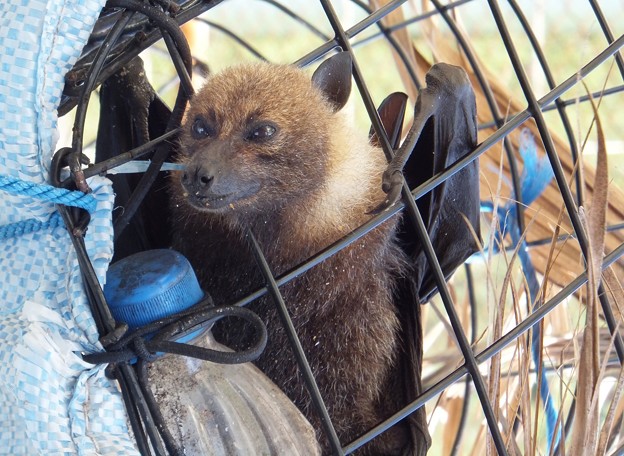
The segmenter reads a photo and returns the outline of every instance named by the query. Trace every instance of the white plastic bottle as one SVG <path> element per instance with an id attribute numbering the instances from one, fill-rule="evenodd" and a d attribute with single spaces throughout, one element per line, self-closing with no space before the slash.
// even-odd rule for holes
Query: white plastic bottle
<path id="1" fill-rule="evenodd" d="M 169 431 L 183 449 L 185 455 L 319 455 L 320 451 L 311 426 L 299 411 L 278 387 L 251 363 L 235 364 L 219 364 L 179 355 L 166 354 L 149 364 L 149 384 L 159 405 Z M 104 293 L 116 320 L 125 322 L 132 329 L 186 309 L 200 301 L 204 296 L 189 262 L 178 252 L 171 250 L 150 250 L 126 258 L 109 267 Z M 209 329 L 201 329 L 178 340 L 197 346 L 225 352 L 232 351 L 215 341 Z"/>

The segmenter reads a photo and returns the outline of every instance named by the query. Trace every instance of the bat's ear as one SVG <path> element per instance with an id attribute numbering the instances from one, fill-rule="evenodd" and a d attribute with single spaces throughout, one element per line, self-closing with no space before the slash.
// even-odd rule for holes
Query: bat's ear
<path id="1" fill-rule="evenodd" d="M 352 65 L 352 60 L 349 52 L 341 52 L 326 60 L 317 68 L 312 77 L 312 84 L 321 90 L 326 98 L 332 106 L 334 113 L 338 111 L 347 103 L 351 89 Z"/>
<path id="2" fill-rule="evenodd" d="M 386 97 L 379 106 L 377 110 L 383 127 L 388 137 L 391 147 L 397 149 L 400 141 L 405 111 L 407 106 L 408 96 L 402 92 L 394 92 Z M 370 128 L 369 135 L 369 139 L 371 144 L 376 147 L 381 147 L 381 143 L 373 127 Z"/>

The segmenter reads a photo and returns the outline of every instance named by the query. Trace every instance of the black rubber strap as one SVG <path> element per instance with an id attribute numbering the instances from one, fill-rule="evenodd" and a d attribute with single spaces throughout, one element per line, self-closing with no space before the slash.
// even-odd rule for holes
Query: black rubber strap
<path id="1" fill-rule="evenodd" d="M 265 325 L 259 317 L 252 311 L 243 307 L 229 306 L 214 307 L 200 305 L 171 316 L 158 320 L 134 330 L 123 336 L 117 341 L 105 347 L 106 351 L 82 355 L 83 359 L 89 363 L 96 364 L 118 363 L 138 359 L 150 362 L 158 358 L 157 353 L 168 353 L 191 357 L 222 364 L 238 364 L 252 361 L 258 358 L 265 348 L 267 341 L 267 333 Z M 242 318 L 251 324 L 256 336 L 250 348 L 239 352 L 215 350 L 175 341 L 190 332 L 203 327 L 208 327 L 224 317 Z"/>

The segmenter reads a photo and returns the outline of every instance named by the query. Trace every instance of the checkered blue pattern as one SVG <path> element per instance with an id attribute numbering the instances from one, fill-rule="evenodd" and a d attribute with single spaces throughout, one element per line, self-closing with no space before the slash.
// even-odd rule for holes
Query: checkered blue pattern
<path id="1" fill-rule="evenodd" d="M 77 259 L 66 230 L 61 226 L 0 241 L 0 421 L 0 454 L 23 455 L 79 454 L 84 455 L 134 455 L 138 453 L 128 433 L 125 410 L 116 386 L 105 377 L 102 366 L 93 366 L 82 361 L 80 352 L 100 350 L 97 334 L 82 285 Z M 36 183 L 46 183 L 50 161 L 56 145 L 56 108 L 59 104 L 65 74 L 76 61 L 105 0 L 12 0 L 0 3 L 0 174 Z M 110 181 L 96 177 L 89 182 L 98 203 L 84 241 L 99 278 L 102 282 L 112 254 L 112 235 L 111 216 L 113 197 Z M 24 197 L 0 194 L 0 226 L 29 219 L 46 221 L 55 210 L 53 205 Z"/>

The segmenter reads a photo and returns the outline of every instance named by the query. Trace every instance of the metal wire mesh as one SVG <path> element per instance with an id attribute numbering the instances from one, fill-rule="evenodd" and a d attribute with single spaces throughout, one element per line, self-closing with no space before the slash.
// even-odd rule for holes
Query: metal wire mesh
<path id="1" fill-rule="evenodd" d="M 505 2 L 460 0 L 444 4 L 436 0 L 423 2 L 423 7 L 407 1 L 372 2 L 352 1 L 365 14 L 348 27 L 331 0 L 318 1 L 327 23 L 319 25 L 291 6 L 273 0 L 253 3 L 267 5 L 278 14 L 293 21 L 292 27 L 322 43 L 295 59 L 296 65 L 307 66 L 338 47 L 353 55 L 353 74 L 364 111 L 381 138 L 386 153 L 392 150 L 382 128 L 372 93 L 370 75 L 379 69 L 367 68 L 358 50 L 377 40 L 389 44 L 386 53 L 396 52 L 398 65 L 386 71 L 403 72 L 416 89 L 425 84 L 411 55 L 396 35 L 405 29 L 417 35 L 426 21 L 436 20 L 448 47 L 454 48 L 472 77 L 489 113 L 480 117 L 480 144 L 472 153 L 415 189 L 398 204 L 292 270 L 278 277 L 273 276 L 257 243 L 254 248 L 268 285 L 235 304 L 244 306 L 267 293 L 284 306 L 280 288 L 401 211 L 408 213 L 434 273 L 442 307 L 440 317 L 456 342 L 459 358 L 425 379 L 425 390 L 418 398 L 353 442 L 339 442 L 328 419 L 326 429 L 336 454 L 349 454 L 425 404 L 434 407 L 441 394 L 464 381 L 464 398 L 453 444 L 446 448 L 452 455 L 461 452 L 461 437 L 469 412 L 468 399 L 474 390 L 498 455 L 517 452 L 506 438 L 507 430 L 502 427 L 502 405 L 492 398 L 486 368 L 488 361 L 515 343 L 552 312 L 580 292 L 587 281 L 586 267 L 571 271 L 566 282 L 516 320 L 504 333 L 488 333 L 487 344 L 478 343 L 477 316 L 484 305 L 474 275 L 484 273 L 471 262 L 462 276 L 467 288 L 466 303 L 457 301 L 455 285 L 447 286 L 415 201 L 479 157 L 496 156 L 502 163 L 498 172 L 507 176 L 520 232 L 533 222 L 522 199 L 522 162 L 510 137 L 531 121 L 550 164 L 565 220 L 569 222 L 570 233 L 553 230 L 553 236 L 527 236 L 528 251 L 567 241 L 577 243 L 583 265 L 588 256 L 590 241 L 579 215 L 579 207 L 588 205 L 580 166 L 570 170 L 562 165 L 563 158 L 575 164 L 581 155 L 579 126 L 574 124 L 577 106 L 602 98 L 621 105 L 624 86 L 624 61 L 619 51 L 624 43 L 624 36 L 615 32 L 622 24 L 604 14 L 600 1 L 576 2 L 585 9 L 585 19 L 599 27 L 604 39 L 581 64 L 563 77 L 550 61 L 554 54 L 545 51 L 526 15 L 531 8 L 512 0 Z M 159 167 L 168 153 L 167 144 L 179 124 L 185 100 L 190 94 L 190 53 L 181 34 L 176 32 L 177 25 L 196 17 L 228 38 L 229 47 L 241 46 L 253 58 L 274 60 L 281 50 L 267 53 L 247 38 L 244 31 L 224 25 L 214 19 L 212 8 L 221 2 L 180 2 L 181 8 L 172 18 L 159 7 L 142 2 L 116 0 L 108 3 L 110 26 L 92 40 L 71 75 L 60 112 L 66 112 L 77 103 L 78 115 L 68 162 L 75 175 L 87 177 L 159 148 L 152 160 L 154 164 L 137 187 L 138 191 L 122 217 L 116 220 L 116 229 L 133 223 L 131 219 L 155 180 Z M 155 43 L 164 31 L 166 45 L 182 82 L 172 116 L 165 133 L 115 160 L 82 169 L 79 158 L 82 151 L 87 103 L 90 92 L 134 56 Z M 500 41 L 491 47 L 505 58 L 523 110 L 503 112 L 488 68 L 488 48 L 477 50 L 459 19 L 463 13 L 476 15 L 495 30 Z M 603 319 L 615 346 L 618 367 L 624 358 L 624 345 L 619 330 L 619 311 L 608 290 L 601 288 L 599 293 Z M 615 212 L 607 229 L 611 233 L 602 266 L 621 265 L 624 248 L 621 231 L 624 222 Z M 586 93 L 571 92 L 609 65 L 614 68 L 607 84 Z M 116 329 L 101 296 L 95 296 L 94 304 L 103 335 Z M 119 377 L 126 395 L 141 395 L 132 371 L 123 368 Z M 545 83 L 541 97 L 535 89 L 535 78 L 527 75 L 527 55 L 535 61 Z M 561 405 L 561 426 L 571 424 L 573 407 Z M 611 447 L 616 454 L 624 453 L 624 442 L 614 437 Z M 568 149 L 562 152 L 560 140 L 552 139 L 554 129 L 561 131 Z M 390 22 L 393 13 L 403 6 L 408 6 L 402 20 Z M 84 251 L 81 255 L 87 279 L 92 277 Z M 306 369 L 305 355 L 296 347 L 298 362 Z M 133 423 L 140 420 L 133 406 L 129 409 Z M 209 56 L 195 56 L 218 68 Z M 64 215 L 69 227 L 76 225 L 68 213 Z M 148 444 L 142 443 L 140 451 L 149 454 Z M 73 230 L 80 253 L 79 231 Z M 444 452 L 434 439 L 434 452 Z M 89 288 L 97 289 L 97 281 L 89 280 Z M 219 9 L 229 8 L 231 2 L 223 2 Z M 151 21 L 136 19 L 148 13 Z M 513 428 L 517 417 L 507 417 Z M 323 410 L 321 398 L 315 400 Z"/>

